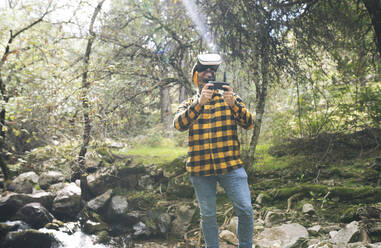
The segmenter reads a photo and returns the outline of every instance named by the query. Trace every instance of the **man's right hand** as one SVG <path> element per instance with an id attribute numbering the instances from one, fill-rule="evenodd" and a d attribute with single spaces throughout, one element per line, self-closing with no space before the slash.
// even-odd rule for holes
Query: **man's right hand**
<path id="1" fill-rule="evenodd" d="M 214 85 L 211 83 L 207 83 L 207 85 L 206 83 L 202 89 L 199 103 L 199 104 L 203 106 L 204 105 L 209 102 L 209 100 L 212 98 L 213 92 L 215 90 L 207 88 Z"/>

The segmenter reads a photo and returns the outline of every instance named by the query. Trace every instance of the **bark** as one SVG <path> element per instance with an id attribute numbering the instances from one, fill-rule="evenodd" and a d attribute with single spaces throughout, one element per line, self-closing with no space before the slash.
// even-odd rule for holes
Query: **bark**
<path id="1" fill-rule="evenodd" d="M 182 103 L 186 98 L 185 90 L 185 86 L 183 85 L 181 85 L 179 89 L 179 103 Z"/>
<path id="2" fill-rule="evenodd" d="M 379 0 L 362 0 L 367 10 L 372 21 L 372 24 L 375 32 L 376 38 L 376 45 L 378 49 L 379 55 L 381 58 L 381 1 Z"/>
<path id="3" fill-rule="evenodd" d="M 103 1 L 99 2 L 93 13 L 90 24 L 89 29 L 89 36 L 84 56 L 84 71 L 82 74 L 82 86 L 81 99 L 83 111 L 83 118 L 84 122 L 83 133 L 83 139 L 78 158 L 78 168 L 75 168 L 71 178 L 73 181 L 80 178 L 82 179 L 81 174 L 83 174 L 86 161 L 85 159 L 87 151 L 91 136 L 90 137 L 91 131 L 91 126 L 90 111 L 91 109 L 89 103 L 88 92 L 91 86 L 89 80 L 88 81 L 89 63 L 90 57 L 93 43 L 95 38 L 95 34 L 93 30 L 93 26 L 97 16 L 100 11 L 105 0 L 101 0 Z"/>
<path id="4" fill-rule="evenodd" d="M 164 125 L 164 126 L 168 132 L 169 131 L 172 125 L 172 117 L 171 104 L 169 91 L 169 87 L 167 85 L 160 88 L 160 94 L 161 114 L 161 121 Z"/>

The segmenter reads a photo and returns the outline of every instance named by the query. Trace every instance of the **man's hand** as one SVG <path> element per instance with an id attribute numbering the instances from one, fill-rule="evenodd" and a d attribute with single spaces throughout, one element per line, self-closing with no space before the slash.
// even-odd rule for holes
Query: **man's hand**
<path id="1" fill-rule="evenodd" d="M 235 102 L 234 94 L 233 90 L 230 86 L 224 85 L 222 85 L 224 86 L 222 87 L 226 89 L 223 94 L 224 101 L 231 107 L 233 107 Z"/>
<path id="2" fill-rule="evenodd" d="M 209 101 L 211 98 L 213 94 L 213 90 L 212 89 L 208 89 L 209 86 L 213 86 L 213 84 L 212 83 L 209 83 L 205 84 L 201 92 L 201 94 L 199 104 L 203 106 L 204 105 L 209 102 Z"/>

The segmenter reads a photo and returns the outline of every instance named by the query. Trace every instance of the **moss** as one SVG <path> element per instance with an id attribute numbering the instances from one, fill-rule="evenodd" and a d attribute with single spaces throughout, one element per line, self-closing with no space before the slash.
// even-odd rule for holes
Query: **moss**
<path id="1" fill-rule="evenodd" d="M 337 197 L 342 201 L 356 203 L 373 203 L 380 202 L 381 200 L 381 187 L 362 186 L 364 187 L 335 187 L 331 189 L 331 197 Z"/>
<path id="2" fill-rule="evenodd" d="M 141 191 L 134 191 L 130 192 L 127 194 L 129 205 L 131 208 L 136 209 L 146 210 L 147 209 L 152 209 L 160 199 L 160 195 L 156 194 L 154 191 L 150 190 L 143 190 Z"/>

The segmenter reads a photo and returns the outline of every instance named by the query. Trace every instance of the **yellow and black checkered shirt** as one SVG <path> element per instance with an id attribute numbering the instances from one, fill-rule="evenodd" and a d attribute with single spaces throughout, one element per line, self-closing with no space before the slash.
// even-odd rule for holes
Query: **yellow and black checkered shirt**
<path id="1" fill-rule="evenodd" d="M 201 175 L 206 176 L 223 174 L 243 166 L 243 162 L 240 158 L 240 146 L 237 133 L 237 124 L 247 129 L 253 128 L 254 124 L 253 115 L 246 109 L 242 99 L 235 95 L 235 104 L 232 108 L 224 101 L 223 97 L 218 91 L 214 91 L 212 98 L 208 103 L 202 106 L 198 103 L 201 95 L 198 94 L 190 98 L 179 105 L 174 121 L 174 126 L 177 130 L 184 131 L 189 129 L 188 146 L 188 156 L 186 164 L 187 170 L 191 175 Z"/>

